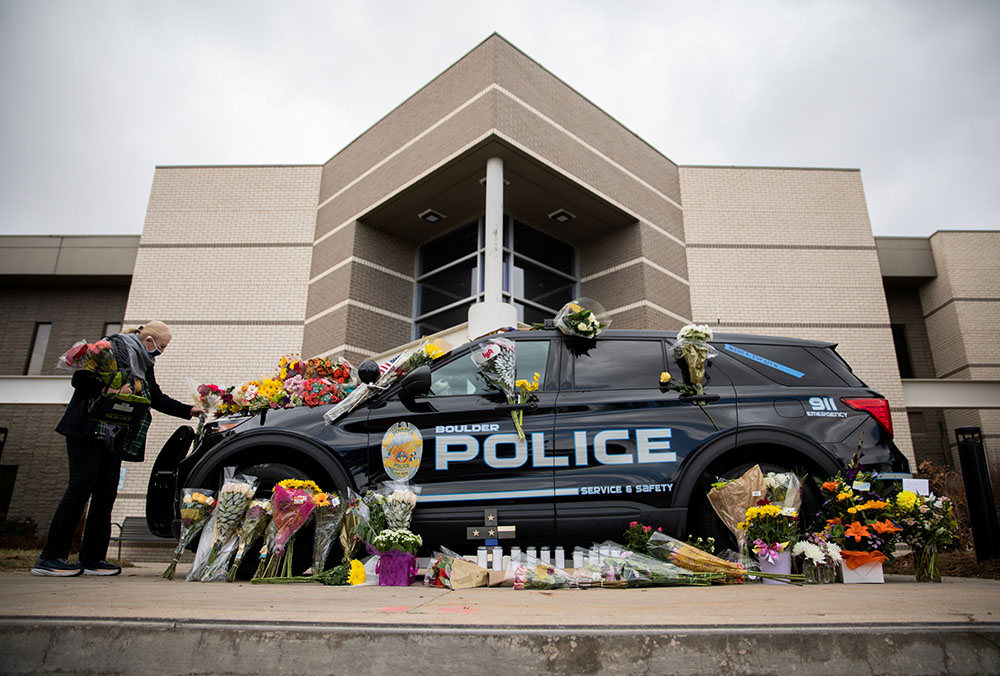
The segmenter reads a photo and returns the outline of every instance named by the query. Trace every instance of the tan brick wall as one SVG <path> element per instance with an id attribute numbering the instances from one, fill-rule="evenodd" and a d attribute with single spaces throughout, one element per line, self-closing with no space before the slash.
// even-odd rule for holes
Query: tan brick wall
<path id="1" fill-rule="evenodd" d="M 860 378 L 889 399 L 893 412 L 896 444 L 913 463 L 914 459 L 879 266 L 858 171 L 708 167 L 680 167 L 693 320 L 719 326 L 721 331 L 776 335 L 834 341 Z"/>
<path id="2" fill-rule="evenodd" d="M 888 285 L 884 288 L 892 324 L 904 324 L 913 371 L 913 378 L 935 378 L 936 373 L 918 290 L 914 288 L 899 288 Z"/>
<path id="3" fill-rule="evenodd" d="M 1000 232 L 940 231 L 931 236 L 930 241 L 938 276 L 920 287 L 920 297 L 937 377 L 958 380 L 1000 380 L 1000 334 L 996 331 L 1000 324 Z M 989 410 L 945 411 L 948 436 L 953 463 L 958 465 L 953 429 L 963 426 L 976 426 L 982 429 L 989 456 L 995 463 L 1000 460 L 1000 412 Z"/>
<path id="4" fill-rule="evenodd" d="M 163 392 L 186 403 L 191 397 L 187 379 L 229 386 L 272 375 L 281 355 L 301 352 L 321 166 L 278 166 L 274 167 L 179 167 L 157 168 L 125 314 L 127 322 L 135 324 L 158 318 L 170 325 L 174 337 L 169 347 L 157 360 L 156 375 Z M 155 412 L 147 440 L 146 463 L 128 465 L 125 486 L 116 503 L 113 520 L 144 513 L 145 491 L 152 463 L 166 439 L 182 421 Z"/>

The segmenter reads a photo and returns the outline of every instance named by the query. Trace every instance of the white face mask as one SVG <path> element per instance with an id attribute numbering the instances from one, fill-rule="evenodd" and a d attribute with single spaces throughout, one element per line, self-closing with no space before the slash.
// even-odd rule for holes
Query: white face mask
<path id="1" fill-rule="evenodd" d="M 147 352 L 149 356 L 154 358 L 162 353 L 157 344 L 155 339 L 151 336 L 147 336 L 144 342 Z M 149 343 L 152 343 L 152 348 L 154 349 L 149 349 Z"/>

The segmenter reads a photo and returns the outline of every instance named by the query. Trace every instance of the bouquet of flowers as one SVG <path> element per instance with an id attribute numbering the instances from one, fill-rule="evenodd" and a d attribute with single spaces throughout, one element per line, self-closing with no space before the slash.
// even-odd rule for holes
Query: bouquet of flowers
<path id="1" fill-rule="evenodd" d="M 724 581 L 725 575 L 719 572 L 701 572 L 691 571 L 663 560 L 625 548 L 613 542 L 606 542 L 596 546 L 599 550 L 612 552 L 612 556 L 603 558 L 601 565 L 601 579 L 609 581 L 622 581 L 629 587 L 672 586 L 708 586 L 713 582 Z"/>
<path id="2" fill-rule="evenodd" d="M 677 341 L 674 346 L 675 357 L 682 357 L 687 365 L 691 391 L 690 394 L 703 395 L 704 391 L 705 370 L 709 359 L 717 355 L 717 351 L 708 344 L 713 338 L 713 333 L 709 325 L 700 325 L 690 324 L 683 327 L 677 334 Z"/>
<path id="3" fill-rule="evenodd" d="M 388 552 L 394 549 L 398 551 L 410 554 L 416 554 L 417 550 L 423 543 L 421 536 L 413 533 L 407 529 L 396 529 L 390 528 L 381 531 L 374 539 L 371 544 L 380 553 Z"/>
<path id="4" fill-rule="evenodd" d="M 435 341 L 422 344 L 408 356 L 404 370 L 408 372 L 413 370 L 422 365 L 427 364 L 444 356 L 450 351 L 451 345 L 444 341 Z"/>
<path id="5" fill-rule="evenodd" d="M 853 570 L 867 563 L 891 561 L 900 529 L 893 521 L 890 506 L 892 487 L 881 482 L 874 474 L 864 471 L 856 455 L 849 465 L 832 478 L 819 484 L 823 501 L 820 511 L 820 517 L 825 520 L 821 536 L 836 543 L 841 547 L 844 565 Z"/>
<path id="6" fill-rule="evenodd" d="M 534 393 L 539 389 L 539 384 L 540 374 L 535 371 L 533 380 L 520 379 L 515 382 L 516 404 L 524 404 L 538 399 Z M 515 425 L 519 430 L 523 429 L 523 417 L 524 413 L 523 409 L 512 411 L 512 415 L 515 419 Z M 520 436 L 524 438 L 523 431 Z"/>
<path id="7" fill-rule="evenodd" d="M 720 573 L 725 577 L 718 580 L 730 583 L 742 583 L 749 576 L 776 579 L 796 584 L 805 583 L 802 575 L 748 571 L 743 565 L 720 558 L 660 532 L 656 532 L 651 535 L 649 543 L 650 553 L 657 558 L 667 561 L 687 570 L 699 572 Z"/>
<path id="8" fill-rule="evenodd" d="M 272 508 L 271 501 L 266 499 L 262 500 L 255 499 L 251 501 L 245 516 L 236 531 L 236 535 L 238 539 L 237 551 L 226 577 L 227 582 L 233 582 L 244 557 L 246 550 L 264 531 L 270 521 Z"/>
<path id="9" fill-rule="evenodd" d="M 273 546 L 269 549 L 267 562 L 262 577 L 291 577 L 295 534 L 305 524 L 315 508 L 314 494 L 322 492 L 314 482 L 286 479 L 276 485 L 272 494 L 273 520 L 276 532 Z"/>
<path id="10" fill-rule="evenodd" d="M 309 407 L 336 403 L 340 400 L 340 391 L 336 383 L 326 378 L 313 378 L 302 381 L 302 397 L 305 404 Z"/>
<path id="11" fill-rule="evenodd" d="M 117 360 L 114 355 L 111 343 L 107 340 L 101 340 L 94 343 L 88 343 L 84 341 L 77 341 L 67 352 L 60 356 L 57 367 L 69 370 L 86 370 L 101 374 L 109 374 L 118 370 Z"/>
<path id="12" fill-rule="evenodd" d="M 797 511 L 801 508 L 802 496 L 801 480 L 794 472 L 783 473 L 769 472 L 764 475 L 764 484 L 766 491 L 766 499 L 773 504 L 786 508 L 791 508 Z"/>
<path id="13" fill-rule="evenodd" d="M 385 497 L 385 501 L 382 505 L 387 527 L 391 529 L 408 529 L 410 525 L 414 508 L 418 499 L 418 492 L 413 490 L 406 483 L 392 482 L 386 482 L 385 489 L 391 491 Z"/>
<path id="14" fill-rule="evenodd" d="M 500 390 L 506 397 L 509 404 L 517 404 L 519 395 L 515 392 L 516 360 L 515 353 L 516 347 L 514 343 L 508 339 L 502 338 L 491 338 L 472 350 L 471 357 L 485 381 Z M 525 439 L 518 415 L 519 411 L 511 411 L 512 419 L 520 439 Z"/>
<path id="15" fill-rule="evenodd" d="M 644 525 L 636 521 L 632 521 L 624 534 L 626 543 L 626 549 L 633 552 L 641 554 L 649 554 L 649 540 L 654 531 L 651 526 Z M 662 533 L 662 527 L 658 527 L 656 531 Z"/>
<path id="16" fill-rule="evenodd" d="M 719 481 L 713 484 L 708 494 L 709 501 L 717 516 L 736 538 L 741 558 L 747 555 L 746 542 L 746 532 L 738 527 L 744 520 L 748 509 L 753 506 L 764 496 L 766 491 L 763 473 L 758 465 L 754 465 L 737 479 Z"/>
<path id="17" fill-rule="evenodd" d="M 226 391 L 214 384 L 198 384 L 192 379 L 188 377 L 188 384 L 192 394 L 192 398 L 196 406 L 204 410 L 206 412 L 199 416 L 199 420 L 196 431 L 196 439 L 200 439 L 207 416 L 215 412 L 224 403 L 224 399 L 227 394 Z M 197 446 L 197 440 L 194 445 Z"/>
<path id="18" fill-rule="evenodd" d="M 243 520 L 255 492 L 257 481 L 255 477 L 236 475 L 234 467 L 226 467 L 224 471 L 223 485 L 217 496 L 217 503 L 211 520 L 206 526 L 207 538 L 203 537 L 199 545 L 198 554 L 187 579 L 207 582 L 223 576 L 228 566 L 229 554 L 224 554 L 224 550 L 231 551 L 230 540 Z"/>
<path id="19" fill-rule="evenodd" d="M 808 583 L 812 584 L 833 582 L 835 578 L 835 566 L 842 561 L 840 546 L 824 539 L 819 534 L 810 534 L 807 538 L 799 541 L 794 544 L 791 550 L 793 557 L 802 557 L 802 571 Z"/>
<path id="20" fill-rule="evenodd" d="M 738 524 L 738 529 L 744 532 L 747 541 L 753 543 L 755 552 L 761 562 L 766 560 L 773 564 L 777 562 L 780 553 L 789 550 L 791 544 L 799 538 L 799 521 L 798 512 L 790 507 L 782 507 L 767 500 L 761 500 L 754 506 L 747 509 L 744 520 Z"/>
<path id="21" fill-rule="evenodd" d="M 915 576 L 918 582 L 941 582 L 941 574 L 937 559 L 937 547 L 950 544 L 956 536 L 958 525 L 953 514 L 953 506 L 949 497 L 923 496 L 904 489 L 897 494 L 891 506 L 891 511 L 897 523 L 902 529 L 901 538 L 913 548 Z"/>
<path id="22" fill-rule="evenodd" d="M 321 493 L 314 494 L 315 512 L 315 528 L 312 572 L 316 575 L 323 572 L 330 550 L 339 531 L 344 514 L 343 504 L 338 494 L 334 492 L 328 493 Z"/>
<path id="23" fill-rule="evenodd" d="M 173 559 L 161 577 L 171 580 L 174 578 L 175 570 L 184 549 L 205 525 L 215 504 L 214 491 L 196 488 L 183 488 L 182 493 L 180 513 L 181 518 L 180 535 L 178 543 L 175 549 Z"/>
<path id="24" fill-rule="evenodd" d="M 609 326 L 611 322 L 605 318 L 607 314 L 603 307 L 598 302 L 588 298 L 580 298 L 564 305 L 557 314 L 555 319 L 557 328 L 564 334 L 568 336 L 577 336 L 589 339 L 595 339 L 603 329 Z"/>

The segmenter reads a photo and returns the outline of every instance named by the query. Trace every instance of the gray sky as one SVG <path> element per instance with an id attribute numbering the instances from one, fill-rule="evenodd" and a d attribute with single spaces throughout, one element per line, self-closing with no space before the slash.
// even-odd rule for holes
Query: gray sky
<path id="1" fill-rule="evenodd" d="M 678 164 L 860 167 L 874 230 L 879 235 L 928 235 L 938 229 L 1000 229 L 997 161 L 1000 153 L 1000 1 L 850 0 L 595 2 L 520 1 L 486 2 L 192 1 L 0 0 L 0 90 L 3 94 L 0 142 L 0 234 L 138 234 L 141 230 L 155 164 L 320 164 L 495 30 Z"/>

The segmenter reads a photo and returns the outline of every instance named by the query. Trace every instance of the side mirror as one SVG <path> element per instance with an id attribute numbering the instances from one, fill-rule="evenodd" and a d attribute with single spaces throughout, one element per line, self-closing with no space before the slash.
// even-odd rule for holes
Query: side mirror
<path id="1" fill-rule="evenodd" d="M 358 367 L 357 372 L 359 379 L 364 383 L 370 385 L 378 380 L 381 374 L 378 364 L 375 361 L 368 359 L 362 362 Z"/>
<path id="2" fill-rule="evenodd" d="M 415 412 L 428 412 L 434 410 L 430 403 L 424 402 L 418 404 L 414 401 L 415 397 L 429 394 L 431 387 L 431 368 L 425 364 L 415 369 L 404 377 L 400 384 L 399 397 L 401 403 L 409 410 Z"/>

